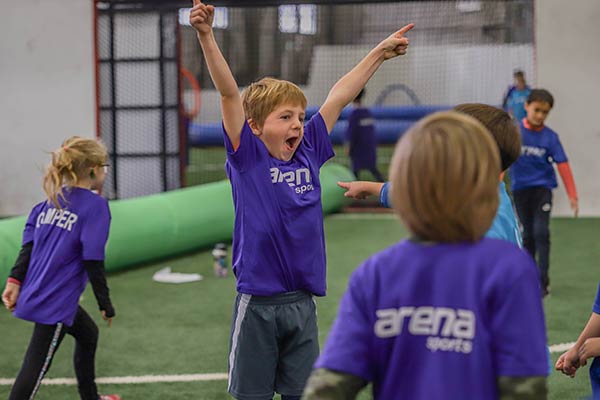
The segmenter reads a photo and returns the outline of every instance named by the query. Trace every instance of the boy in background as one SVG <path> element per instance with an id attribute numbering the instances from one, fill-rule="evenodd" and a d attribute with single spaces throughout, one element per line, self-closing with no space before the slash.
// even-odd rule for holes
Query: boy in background
<path id="1" fill-rule="evenodd" d="M 294 83 L 266 77 L 248 86 L 240 96 L 237 84 L 215 40 L 212 29 L 215 8 L 195 0 L 189 21 L 195 29 L 213 82 L 220 93 L 226 154 L 226 170 L 232 186 L 235 214 L 232 263 L 237 282 L 237 289 L 230 345 L 228 390 L 236 399 L 270 399 L 276 391 L 285 400 L 299 399 L 319 351 L 316 309 L 313 297 L 326 295 L 325 250 L 319 169 L 334 154 L 328 134 L 332 129 L 344 107 L 353 100 L 384 61 L 406 53 L 409 40 L 403 36 L 414 24 L 407 25 L 381 42 L 347 74 L 334 85 L 318 113 L 305 123 L 306 97 Z"/>
<path id="2" fill-rule="evenodd" d="M 533 89 L 530 94 L 525 105 L 526 115 L 520 123 L 522 146 L 521 156 L 513 165 L 510 170 L 511 188 L 518 216 L 523 228 L 523 245 L 537 262 L 540 272 L 541 285 L 544 296 L 550 293 L 549 265 L 550 243 L 550 233 L 549 228 L 552 205 L 552 190 L 558 186 L 553 164 L 556 164 L 567 192 L 574 215 L 578 215 L 578 198 L 575 184 L 567 157 L 557 134 L 544 123 L 554 103 L 553 96 L 545 89 Z"/>

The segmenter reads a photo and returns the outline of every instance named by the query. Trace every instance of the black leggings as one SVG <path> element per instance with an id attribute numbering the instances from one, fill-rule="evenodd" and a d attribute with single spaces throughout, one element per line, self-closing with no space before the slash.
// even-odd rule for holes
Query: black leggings
<path id="1" fill-rule="evenodd" d="M 518 216 L 523 228 L 523 244 L 532 257 L 537 260 L 537 264 L 540 271 L 540 275 L 542 288 L 546 288 L 549 284 L 550 231 L 549 232 L 550 216 L 552 205 L 552 193 L 550 189 L 543 187 L 533 187 L 514 191 L 513 195 Z"/>
<path id="2" fill-rule="evenodd" d="M 74 356 L 74 366 L 78 384 L 78 390 L 82 400 L 98 400 L 99 397 L 95 382 L 95 356 L 98 340 L 98 328 L 92 319 L 81 306 L 79 306 L 72 326 L 68 327 L 61 323 L 54 325 L 35 324 L 32 337 L 21 368 L 10 394 L 9 400 L 29 400 L 34 398 L 45 375 L 49 369 L 54 355 L 66 333 L 74 337 L 76 342 Z"/>

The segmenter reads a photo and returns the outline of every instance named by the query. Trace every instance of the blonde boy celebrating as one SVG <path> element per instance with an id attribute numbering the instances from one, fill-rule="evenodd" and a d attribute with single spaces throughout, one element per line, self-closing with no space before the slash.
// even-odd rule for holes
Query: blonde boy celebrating
<path id="1" fill-rule="evenodd" d="M 230 347 L 228 391 L 237 399 L 270 399 L 276 391 L 286 400 L 299 399 L 314 362 L 319 353 L 316 309 L 312 296 L 324 296 L 326 291 L 325 268 L 325 250 L 319 169 L 334 153 L 328 136 L 343 109 L 358 93 L 385 60 L 406 54 L 408 42 L 404 35 L 414 24 L 407 25 L 380 43 L 347 74 L 335 84 L 318 113 L 305 124 L 306 97 L 294 83 L 271 78 L 265 78 L 248 86 L 240 96 L 237 84 L 215 40 L 212 30 L 214 7 L 195 0 L 189 21 L 195 29 L 212 79 L 220 94 L 227 155 L 226 170 L 232 185 L 235 213 L 232 266 L 237 280 L 238 293 L 235 304 Z"/>

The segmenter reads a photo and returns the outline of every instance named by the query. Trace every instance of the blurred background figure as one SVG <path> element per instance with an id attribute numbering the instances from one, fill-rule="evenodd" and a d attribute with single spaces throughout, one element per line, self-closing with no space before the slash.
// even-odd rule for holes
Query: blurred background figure
<path id="1" fill-rule="evenodd" d="M 362 89 L 352 103 L 353 109 L 350 114 L 348 120 L 348 127 L 346 135 L 347 150 L 351 161 L 352 171 L 357 178 L 360 171 L 365 169 L 371 172 L 375 179 L 381 183 L 385 180 L 377 167 L 377 143 L 374 126 L 374 119 L 370 110 L 362 105 L 362 99 L 365 93 L 365 89 Z"/>
<path id="2" fill-rule="evenodd" d="M 526 116 L 526 112 L 524 106 L 527 99 L 532 89 L 527 85 L 524 72 L 521 70 L 515 70 L 513 74 L 514 84 L 509 87 L 503 99 L 502 107 L 506 111 L 515 119 L 517 123 L 521 121 Z"/>

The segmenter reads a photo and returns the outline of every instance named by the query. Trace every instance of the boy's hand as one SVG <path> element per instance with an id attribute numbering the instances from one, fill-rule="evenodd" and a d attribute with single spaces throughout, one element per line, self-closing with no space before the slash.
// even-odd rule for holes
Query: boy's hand
<path id="1" fill-rule="evenodd" d="M 102 317 L 107 323 L 108 327 L 111 327 L 112 323 L 112 317 L 107 317 L 106 312 L 107 311 L 102 310 Z"/>
<path id="2" fill-rule="evenodd" d="M 586 365 L 588 358 L 595 357 L 600 355 L 600 337 L 593 337 L 585 340 L 585 341 L 579 349 L 578 353 L 580 366 Z"/>
<path id="3" fill-rule="evenodd" d="M 571 198 L 570 201 L 570 205 L 575 217 L 576 217 L 577 219 L 579 210 L 578 203 L 578 199 L 574 198 Z"/>
<path id="4" fill-rule="evenodd" d="M 190 14 L 190 23 L 199 34 L 205 34 L 211 32 L 214 18 L 214 6 L 210 5 L 205 5 L 199 0 L 193 0 L 193 7 Z"/>
<path id="5" fill-rule="evenodd" d="M 555 369 L 561 371 L 562 373 L 571 377 L 574 377 L 576 373 L 576 370 L 580 367 L 579 360 L 578 350 L 574 347 L 569 350 L 561 355 L 557 361 L 555 365 Z"/>
<path id="6" fill-rule="evenodd" d="M 415 24 L 410 23 L 391 35 L 380 43 L 379 47 L 383 49 L 384 53 L 384 59 L 387 60 L 407 53 L 407 48 L 409 44 L 408 38 L 404 37 L 404 34 L 413 28 Z"/>
<path id="7" fill-rule="evenodd" d="M 17 299 L 19 295 L 20 290 L 20 286 L 18 284 L 7 282 L 4 291 L 2 295 L 2 300 L 7 310 L 13 312 L 16 306 Z"/>
<path id="8" fill-rule="evenodd" d="M 383 184 L 378 182 L 356 181 L 350 182 L 337 182 L 338 186 L 339 186 L 347 190 L 344 194 L 345 197 L 362 200 L 372 195 L 375 196 L 379 196 Z"/>

